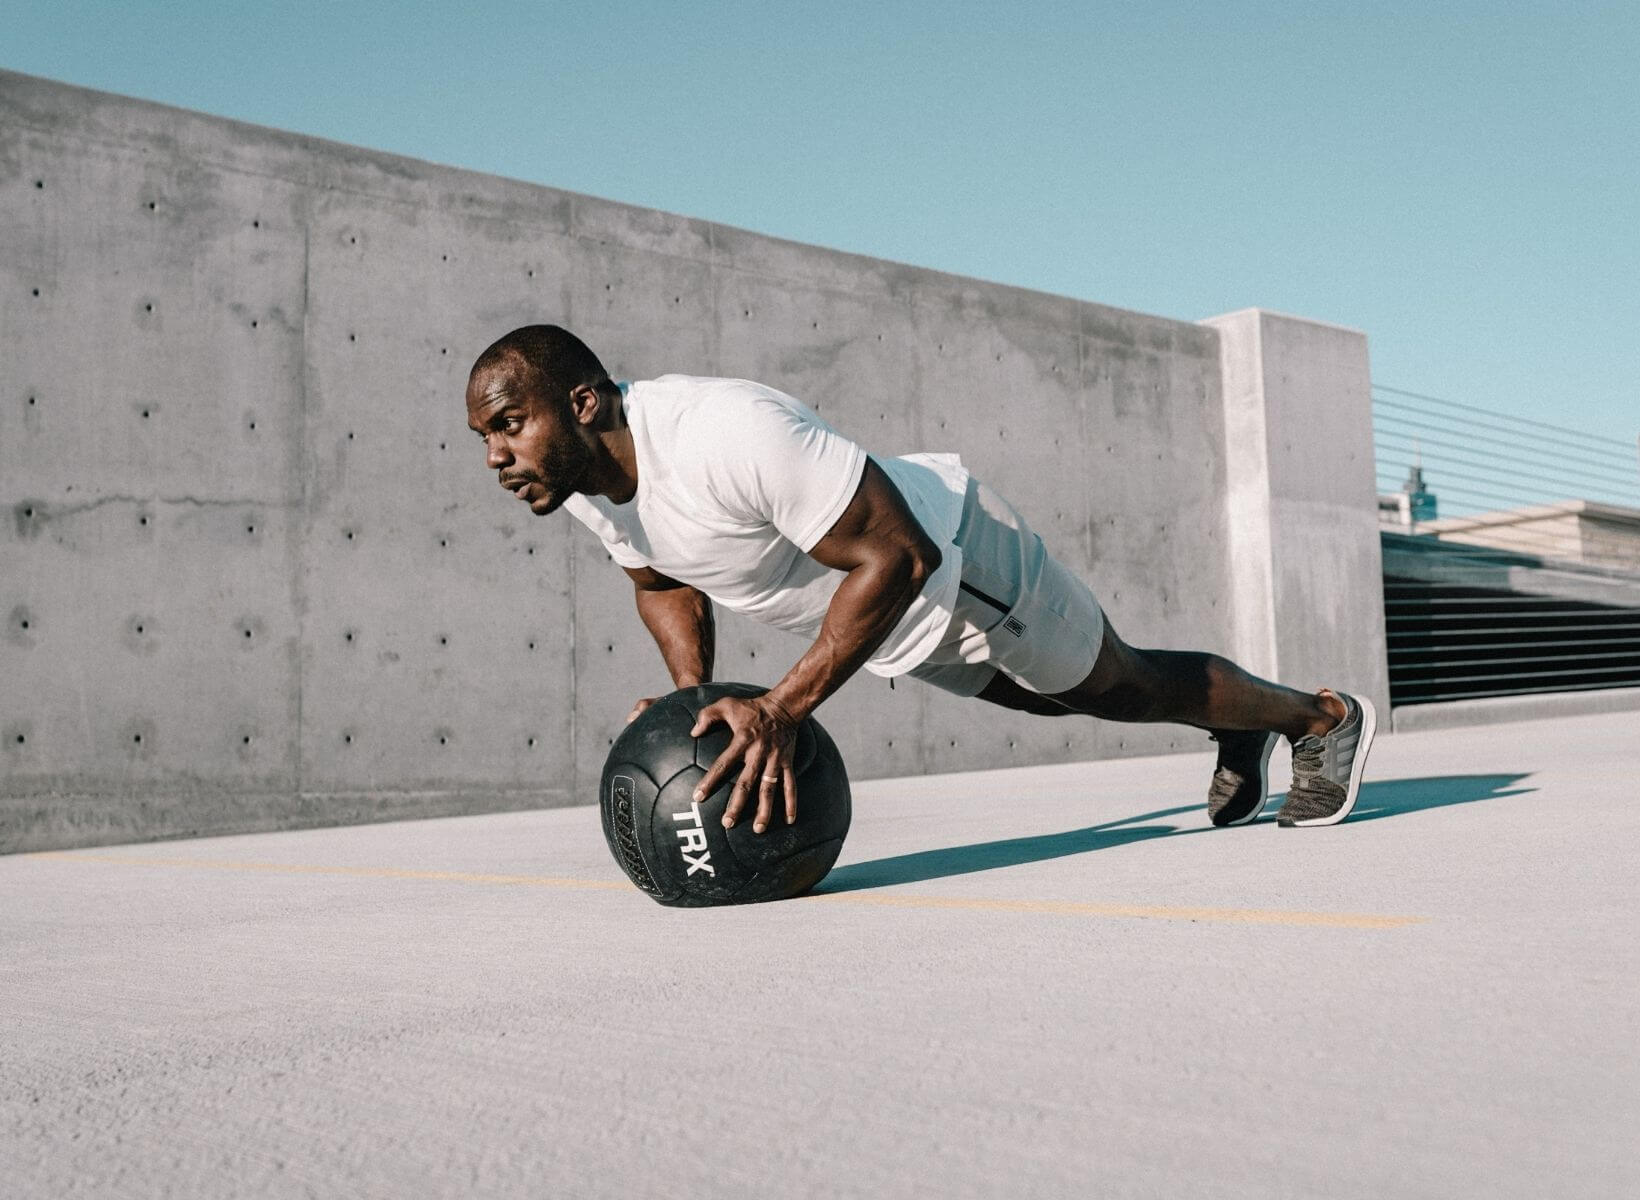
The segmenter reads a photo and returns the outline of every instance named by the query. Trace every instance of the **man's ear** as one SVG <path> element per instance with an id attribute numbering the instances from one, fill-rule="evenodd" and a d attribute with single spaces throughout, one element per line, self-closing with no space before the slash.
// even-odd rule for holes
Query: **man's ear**
<path id="1" fill-rule="evenodd" d="M 595 386 L 588 384 L 582 384 L 571 390 L 569 397 L 572 416 L 578 424 L 585 425 L 595 424 L 599 418 L 601 410 L 601 398 Z"/>

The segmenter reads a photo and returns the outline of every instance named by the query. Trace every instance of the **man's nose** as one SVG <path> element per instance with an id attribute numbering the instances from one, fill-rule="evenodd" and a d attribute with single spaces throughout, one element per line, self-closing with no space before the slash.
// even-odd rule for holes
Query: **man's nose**
<path id="1" fill-rule="evenodd" d="M 498 470 L 504 468 L 514 460 L 503 440 L 495 439 L 488 442 L 486 446 L 486 464 L 489 469 Z"/>

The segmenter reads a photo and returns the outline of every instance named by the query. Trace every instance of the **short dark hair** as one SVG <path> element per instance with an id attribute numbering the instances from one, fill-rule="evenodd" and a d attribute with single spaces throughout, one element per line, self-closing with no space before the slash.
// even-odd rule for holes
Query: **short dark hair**
<path id="1" fill-rule="evenodd" d="M 540 397 L 553 404 L 563 403 L 574 388 L 590 384 L 602 392 L 611 390 L 613 385 L 607 372 L 594 353 L 576 336 L 563 328 L 552 325 L 530 325 L 513 330 L 489 346 L 475 361 L 471 374 L 516 363 L 521 366 L 527 385 L 536 389 Z"/>

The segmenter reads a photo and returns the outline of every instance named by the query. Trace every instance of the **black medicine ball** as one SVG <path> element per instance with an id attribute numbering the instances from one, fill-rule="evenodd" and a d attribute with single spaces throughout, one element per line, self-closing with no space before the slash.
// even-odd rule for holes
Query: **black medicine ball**
<path id="1" fill-rule="evenodd" d="M 692 791 L 733 738 L 728 725 L 719 722 L 698 739 L 689 736 L 700 710 L 724 696 L 754 698 L 768 689 L 745 684 L 720 683 L 682 689 L 656 701 L 626 728 L 610 749 L 602 775 L 600 804 L 604 834 L 614 857 L 634 883 L 663 905 L 694 907 L 781 899 L 807 892 L 827 874 L 839 855 L 851 818 L 850 790 L 842 759 L 832 739 L 812 717 L 803 721 L 797 730 L 793 761 L 798 813 L 795 825 L 785 824 L 783 796 L 765 833 L 752 832 L 755 795 L 734 828 L 724 829 L 721 822 L 739 767 L 696 807 Z"/>

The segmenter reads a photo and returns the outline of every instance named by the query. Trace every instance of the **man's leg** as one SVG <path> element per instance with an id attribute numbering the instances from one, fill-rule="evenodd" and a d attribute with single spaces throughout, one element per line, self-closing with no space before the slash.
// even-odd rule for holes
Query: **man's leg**
<path id="1" fill-rule="evenodd" d="M 1183 723 L 1212 731 L 1277 731 L 1295 741 L 1307 735 L 1323 735 L 1345 717 L 1345 703 L 1330 691 L 1313 695 L 1257 678 L 1222 656 L 1201 652 L 1134 649 L 1119 637 L 1106 617 L 1100 651 L 1090 673 L 1077 686 L 1048 698 L 1073 711 L 1114 721 Z"/>
<path id="2" fill-rule="evenodd" d="M 1237 825 L 1255 820 L 1265 806 L 1268 760 L 1278 735 L 1294 741 L 1294 785 L 1280 815 L 1282 824 L 1324 824 L 1343 819 L 1353 806 L 1377 719 L 1368 700 L 1323 691 L 1311 695 L 1257 678 L 1222 656 L 1200 652 L 1143 650 L 1128 646 L 1113 630 L 1087 584 L 1052 557 L 1015 508 L 977 480 L 970 480 L 956 541 L 963 551 L 961 611 L 940 647 L 942 664 L 912 671 L 951 691 L 1022 711 L 1054 716 L 1075 712 L 1116 721 L 1182 723 L 1204 729 L 1219 743 L 1218 761 L 1207 798 L 1214 825 Z M 979 602 L 989 607 L 989 616 L 980 616 Z"/>
<path id="3" fill-rule="evenodd" d="M 1043 716 L 1057 717 L 1081 714 L 1051 698 L 1025 688 L 1003 673 L 993 669 L 993 677 L 977 695 L 978 699 L 1010 709 Z"/>
<path id="4" fill-rule="evenodd" d="M 1344 702 L 1329 692 L 1313 696 L 1258 679 L 1220 656 L 1196 652 L 1145 651 L 1128 647 L 1105 621 L 1098 663 L 1082 686 L 1052 697 L 1039 695 L 997 670 L 978 698 L 1012 709 L 1050 717 L 1081 713 L 1122 721 L 1173 721 L 1205 727 L 1220 748 L 1208 795 L 1208 815 L 1215 826 L 1237 826 L 1255 821 L 1264 811 L 1268 790 L 1268 763 L 1280 729 L 1296 741 L 1319 725 L 1330 729 L 1343 717 Z"/>

